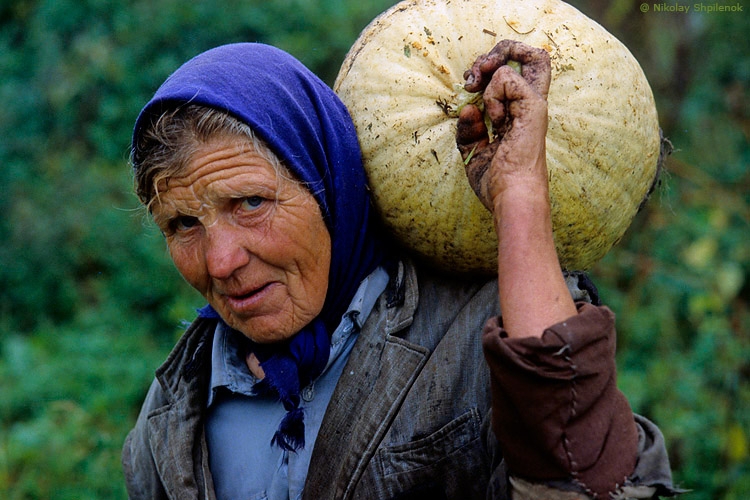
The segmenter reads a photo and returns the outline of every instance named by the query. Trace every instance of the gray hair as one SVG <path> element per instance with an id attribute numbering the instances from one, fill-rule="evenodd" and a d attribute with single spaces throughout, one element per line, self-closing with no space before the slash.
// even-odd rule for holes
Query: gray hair
<path id="1" fill-rule="evenodd" d="M 164 113 L 144 129 L 133 146 L 130 159 L 134 174 L 134 184 L 136 193 L 143 204 L 148 208 L 158 198 L 159 192 L 158 185 L 181 173 L 201 146 L 218 138 L 236 138 L 240 147 L 244 145 L 254 150 L 272 165 L 279 175 L 291 179 L 292 177 L 276 155 L 253 131 L 249 126 L 224 111 L 200 105 L 187 104 Z"/>

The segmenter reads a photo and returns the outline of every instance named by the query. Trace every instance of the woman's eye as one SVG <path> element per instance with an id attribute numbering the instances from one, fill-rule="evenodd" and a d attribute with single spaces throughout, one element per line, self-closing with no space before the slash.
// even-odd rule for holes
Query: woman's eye
<path id="1" fill-rule="evenodd" d="M 242 200 L 241 208 L 248 211 L 252 211 L 258 209 L 262 205 L 265 200 L 262 196 L 250 196 Z"/>
<path id="2" fill-rule="evenodd" d="M 187 231 L 191 229 L 196 226 L 199 222 L 197 217 L 191 216 L 179 216 L 170 221 L 170 229 L 176 232 L 182 232 Z"/>

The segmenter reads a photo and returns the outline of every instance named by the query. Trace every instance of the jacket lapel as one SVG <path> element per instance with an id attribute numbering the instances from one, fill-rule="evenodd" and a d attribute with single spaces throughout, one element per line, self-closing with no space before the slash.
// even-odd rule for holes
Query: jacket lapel
<path id="1" fill-rule="evenodd" d="M 323 421 L 313 452 L 305 490 L 304 499 L 342 499 L 349 498 L 394 418 L 402 402 L 429 356 L 429 350 L 394 335 L 411 324 L 418 299 L 415 274 L 413 268 L 400 265 L 398 276 L 391 279 L 402 279 L 403 294 L 398 306 L 389 307 L 387 293 L 380 298 L 361 332 L 335 390 Z"/>

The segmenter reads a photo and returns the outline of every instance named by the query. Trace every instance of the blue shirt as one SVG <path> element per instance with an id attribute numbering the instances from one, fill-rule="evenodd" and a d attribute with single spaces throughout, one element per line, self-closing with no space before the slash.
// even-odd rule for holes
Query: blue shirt
<path id="1" fill-rule="evenodd" d="M 331 337 L 331 352 L 326 368 L 316 380 L 300 392 L 305 415 L 305 447 L 297 452 L 288 452 L 270 444 L 273 435 L 286 412 L 283 406 L 276 398 L 258 395 L 254 389 L 259 380 L 251 374 L 245 363 L 244 354 L 240 349 L 237 334 L 222 323 L 217 328 L 212 347 L 212 366 L 206 425 L 206 435 L 209 452 L 209 462 L 218 499 L 277 500 L 300 499 L 306 478 L 312 451 L 324 414 L 358 333 L 388 282 L 388 274 L 379 267 L 361 283 L 339 325 Z"/>

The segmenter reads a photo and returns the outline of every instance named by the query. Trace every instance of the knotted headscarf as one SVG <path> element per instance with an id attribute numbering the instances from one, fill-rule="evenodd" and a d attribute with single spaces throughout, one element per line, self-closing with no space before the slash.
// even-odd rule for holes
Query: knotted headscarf
<path id="1" fill-rule="evenodd" d="M 288 341 L 268 346 L 252 345 L 266 375 L 263 385 L 283 403 L 287 411 L 272 442 L 286 450 L 296 450 L 304 446 L 304 424 L 299 392 L 323 371 L 330 355 L 330 337 L 363 279 L 379 265 L 383 258 L 377 236 L 372 224 L 365 178 L 357 136 L 348 111 L 331 89 L 296 59 L 279 49 L 258 43 L 238 43 L 218 47 L 192 58 L 168 78 L 140 113 L 135 125 L 133 145 L 137 144 L 141 132 L 163 113 L 188 103 L 206 106 L 225 111 L 246 124 L 270 147 L 292 173 L 305 184 L 318 202 L 331 237 L 332 249 L 328 292 L 321 314 Z M 201 310 L 201 315 L 218 317 L 215 311 L 208 307 Z"/>

